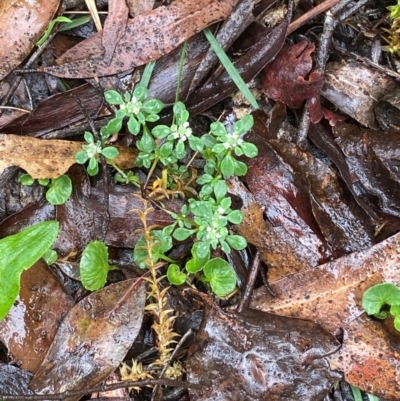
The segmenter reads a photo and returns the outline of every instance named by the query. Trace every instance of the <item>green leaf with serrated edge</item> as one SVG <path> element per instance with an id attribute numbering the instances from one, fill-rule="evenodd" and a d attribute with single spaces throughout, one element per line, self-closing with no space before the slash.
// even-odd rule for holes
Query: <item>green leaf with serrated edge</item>
<path id="1" fill-rule="evenodd" d="M 198 254 L 198 248 L 201 243 L 198 242 L 193 245 L 192 250 L 192 254 L 193 258 L 188 261 L 185 266 L 185 267 L 188 272 L 193 274 L 198 272 L 201 271 L 210 258 L 210 252 L 209 247 L 207 247 L 207 251 L 205 256 L 203 257 L 199 257 Z"/>
<path id="2" fill-rule="evenodd" d="M 390 305 L 400 305 L 400 288 L 395 285 L 391 283 L 382 283 L 373 286 L 365 291 L 362 298 L 362 306 L 366 313 L 371 315 L 378 313 L 385 304 Z"/>
<path id="3" fill-rule="evenodd" d="M 230 247 L 231 247 L 236 250 L 242 250 L 247 247 L 247 242 L 245 238 L 239 235 L 229 235 L 225 238 Z"/>
<path id="4" fill-rule="evenodd" d="M 180 271 L 180 269 L 178 265 L 174 264 L 170 264 L 168 267 L 167 272 L 167 277 L 170 283 L 171 283 L 175 285 L 179 285 L 183 284 L 186 280 L 186 274 Z"/>
<path id="5" fill-rule="evenodd" d="M 252 158 L 256 157 L 258 154 L 258 150 L 256 146 L 254 144 L 246 142 L 243 142 L 240 146 L 240 147 L 243 151 L 243 152 L 247 157 Z"/>
<path id="6" fill-rule="evenodd" d="M 45 261 L 48 265 L 50 265 L 56 262 L 58 258 L 58 256 L 57 252 L 51 249 L 48 249 L 42 256 Z"/>
<path id="7" fill-rule="evenodd" d="M 183 228 L 178 227 L 174 232 L 173 235 L 174 238 L 179 241 L 183 241 L 190 237 L 190 236 L 196 232 L 196 230 Z"/>
<path id="8" fill-rule="evenodd" d="M 75 160 L 78 164 L 82 164 L 86 163 L 89 158 L 87 152 L 82 150 L 82 151 L 77 152 L 77 154 L 75 156 Z"/>
<path id="9" fill-rule="evenodd" d="M 172 238 L 161 230 L 155 230 L 151 232 L 150 244 L 151 248 L 151 253 L 153 257 L 153 263 L 156 263 L 166 252 L 172 248 Z M 143 236 L 140 237 L 135 246 L 133 254 L 134 263 L 139 267 L 143 269 L 147 269 L 149 262 L 148 245 L 146 240 Z"/>
<path id="10" fill-rule="evenodd" d="M 46 198 L 49 203 L 53 205 L 62 205 L 68 200 L 72 193 L 72 183 L 70 178 L 66 175 L 62 175 L 59 177 L 51 180 L 51 184 L 50 187 L 46 193 Z"/>
<path id="11" fill-rule="evenodd" d="M 101 154 L 108 159 L 115 159 L 119 154 L 119 152 L 117 148 L 115 147 L 113 147 L 109 146 L 111 147 L 107 147 L 103 149 L 102 148 Z"/>
<path id="12" fill-rule="evenodd" d="M 225 296 L 230 293 L 235 289 L 236 285 L 236 275 L 233 269 L 228 262 L 220 258 L 215 258 L 208 261 L 204 266 L 203 271 L 205 276 L 210 284 L 212 290 L 214 294 L 221 297 Z"/>
<path id="13" fill-rule="evenodd" d="M 19 293 L 20 287 L 20 277 L 23 271 L 29 268 L 40 259 L 45 252 L 54 242 L 57 237 L 59 228 L 59 223 L 55 221 L 46 221 L 29 227 L 14 235 L 6 237 L 0 240 L 0 321 L 4 318 L 13 305 Z"/>
<path id="14" fill-rule="evenodd" d="M 243 215 L 240 210 L 235 210 L 231 212 L 227 215 L 227 217 L 228 221 L 233 224 L 240 224 L 243 220 Z"/>
<path id="15" fill-rule="evenodd" d="M 221 171 L 225 178 L 230 178 L 234 173 L 235 169 L 235 165 L 233 157 L 229 154 L 227 154 L 224 158 L 221 163 Z"/>
<path id="16" fill-rule="evenodd" d="M 117 91 L 113 90 L 109 90 L 104 93 L 105 100 L 110 104 L 115 105 L 120 105 L 124 103 L 124 101 L 122 97 Z"/>
<path id="17" fill-rule="evenodd" d="M 34 182 L 35 180 L 28 174 L 22 174 L 18 179 L 19 182 L 23 185 L 27 186 L 31 186 Z"/>
<path id="18" fill-rule="evenodd" d="M 106 284 L 108 272 L 116 268 L 108 264 L 108 248 L 102 241 L 93 241 L 87 245 L 82 254 L 80 265 L 80 275 L 82 284 L 88 291 L 95 291 L 101 289 Z"/>
<path id="19" fill-rule="evenodd" d="M 84 134 L 84 138 L 87 143 L 94 143 L 94 137 L 92 133 L 86 131 Z"/>
<path id="20" fill-rule="evenodd" d="M 140 129 L 140 125 L 139 123 L 134 116 L 131 115 L 128 121 L 128 122 L 127 126 L 130 133 L 134 135 L 136 135 L 139 133 Z"/>
<path id="21" fill-rule="evenodd" d="M 133 94 L 138 100 L 143 101 L 147 98 L 148 92 L 147 88 L 141 85 L 139 85 L 134 89 Z"/>

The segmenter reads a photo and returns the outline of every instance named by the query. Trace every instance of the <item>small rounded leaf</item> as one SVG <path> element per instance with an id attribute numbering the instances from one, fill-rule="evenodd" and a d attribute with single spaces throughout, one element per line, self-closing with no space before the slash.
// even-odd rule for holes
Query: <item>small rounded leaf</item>
<path id="1" fill-rule="evenodd" d="M 400 288 L 395 285 L 391 283 L 382 283 L 373 286 L 366 290 L 363 295 L 362 300 L 362 306 L 365 311 L 370 315 L 379 313 L 381 308 L 386 304 L 391 306 L 396 305 L 400 305 Z"/>
<path id="2" fill-rule="evenodd" d="M 236 250 L 242 250 L 247 247 L 247 242 L 245 238 L 239 235 L 228 235 L 226 238 L 226 240 L 230 246 L 231 247 Z"/>
<path id="3" fill-rule="evenodd" d="M 117 91 L 113 90 L 109 90 L 104 93 L 105 100 L 110 104 L 117 105 L 123 104 L 124 102 L 122 97 Z"/>
<path id="4" fill-rule="evenodd" d="M 77 152 L 76 157 L 75 155 L 75 160 L 78 164 L 82 164 L 86 163 L 86 162 L 89 158 L 87 152 L 82 150 L 82 151 Z"/>
<path id="5" fill-rule="evenodd" d="M 250 158 L 256 157 L 258 155 L 258 151 L 257 147 L 253 144 L 248 142 L 243 142 L 240 146 L 246 156 Z"/>
<path id="6" fill-rule="evenodd" d="M 204 274 L 211 286 L 212 291 L 218 296 L 221 297 L 226 296 L 234 290 L 236 286 L 236 275 L 233 269 L 229 263 L 224 260 L 220 258 L 215 258 L 208 261 L 204 266 Z"/>
<path id="7" fill-rule="evenodd" d="M 119 152 L 117 148 L 115 147 L 105 147 L 101 152 L 102 155 L 108 159 L 112 159 L 116 158 L 119 154 Z"/>
<path id="8" fill-rule="evenodd" d="M 212 124 L 211 122 L 210 128 L 211 132 L 218 136 L 223 136 L 227 134 L 226 130 L 223 124 L 219 122 L 213 122 Z"/>
<path id="9" fill-rule="evenodd" d="M 167 271 L 167 277 L 170 282 L 175 285 L 179 285 L 183 284 L 186 280 L 186 274 L 180 271 L 179 266 L 175 264 L 170 264 Z"/>
<path id="10" fill-rule="evenodd" d="M 35 180 L 28 174 L 22 174 L 18 179 L 18 180 L 22 185 L 31 186 L 34 182 Z"/>
<path id="11" fill-rule="evenodd" d="M 70 178 L 66 175 L 63 175 L 57 178 L 51 180 L 50 187 L 46 193 L 46 198 L 49 203 L 53 205 L 62 205 L 68 200 L 71 195 L 72 191 L 72 183 Z"/>
<path id="12" fill-rule="evenodd" d="M 242 212 L 238 210 L 233 210 L 235 211 L 230 212 L 227 216 L 228 221 L 233 224 L 240 224 L 243 220 L 243 216 Z"/>
<path id="13" fill-rule="evenodd" d="M 234 174 L 235 170 L 235 163 L 233 157 L 229 154 L 225 156 L 221 163 L 221 171 L 223 175 L 227 178 L 229 178 Z"/>
<path id="14" fill-rule="evenodd" d="M 191 230 L 184 228 L 178 228 L 174 231 L 173 236 L 174 238 L 179 241 L 183 241 L 190 237 L 196 230 Z"/>

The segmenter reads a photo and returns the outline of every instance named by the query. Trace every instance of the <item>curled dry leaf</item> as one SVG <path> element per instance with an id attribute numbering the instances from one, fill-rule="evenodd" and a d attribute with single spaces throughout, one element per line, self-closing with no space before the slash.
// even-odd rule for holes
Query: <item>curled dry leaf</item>
<path id="1" fill-rule="evenodd" d="M 240 314 L 223 312 L 208 301 L 206 305 L 202 323 L 195 340 L 189 350 L 188 365 L 188 382 L 193 383 L 203 383 L 202 390 L 189 389 L 191 397 L 197 401 L 219 400 L 234 401 L 240 400 L 299 401 L 313 401 L 322 400 L 333 383 L 342 377 L 338 373 L 331 371 L 325 356 L 337 350 L 341 346 L 335 338 L 319 326 L 308 321 L 283 317 L 250 309 L 245 310 Z M 210 381 L 208 385 L 204 383 L 205 378 Z"/>
<path id="2" fill-rule="evenodd" d="M 21 274 L 21 289 L 18 299 L 4 320 L 0 321 L 0 339 L 7 348 L 9 356 L 20 368 L 36 373 L 53 340 L 60 323 L 67 311 L 76 304 L 66 293 L 58 280 L 46 265 L 44 261 L 40 260 L 33 266 Z"/>
<path id="3" fill-rule="evenodd" d="M 89 295 L 70 310 L 59 328 L 55 338 L 43 362 L 35 374 L 29 387 L 38 394 L 56 393 L 68 390 L 80 390 L 97 384 L 108 377 L 120 364 L 134 341 L 140 329 L 143 317 L 146 294 L 144 281 L 134 279 L 113 284 Z M 76 397 L 68 400 L 80 399 Z"/>
<path id="4" fill-rule="evenodd" d="M 57 60 L 59 66 L 47 67 L 42 70 L 56 76 L 68 78 L 89 78 L 95 75 L 99 76 L 112 75 L 149 62 L 157 59 L 171 51 L 189 38 L 213 23 L 226 18 L 231 12 L 238 0 L 223 0 L 216 2 L 212 0 L 176 0 L 168 6 L 161 6 L 151 11 L 139 15 L 128 21 L 124 35 L 116 46 L 113 58 L 109 65 L 104 59 L 104 49 L 102 45 L 102 31 L 72 48 Z"/>
<path id="5" fill-rule="evenodd" d="M 23 169 L 35 179 L 56 178 L 67 172 L 70 167 L 76 163 L 75 158 L 76 153 L 82 148 L 82 143 L 62 140 L 47 140 L 8 134 L 0 134 L 0 174 L 8 167 L 13 166 L 17 166 Z M 134 148 L 117 147 L 120 153 L 115 162 L 120 168 L 125 169 L 134 167 L 134 162 L 137 152 Z"/>
<path id="6" fill-rule="evenodd" d="M 364 251 L 356 252 L 328 263 L 270 283 L 271 288 L 276 296 L 272 297 L 264 288 L 257 290 L 250 306 L 268 312 L 308 319 L 320 324 L 327 330 L 334 334 L 344 329 L 344 339 L 343 350 L 332 356 L 332 367 L 344 371 L 347 380 L 354 385 L 394 401 L 398 399 L 398 393 L 400 389 L 400 380 L 397 373 L 399 367 L 397 346 L 393 346 L 382 322 L 371 322 L 371 317 L 359 319 L 364 313 L 361 306 L 362 295 L 369 287 L 382 282 L 400 283 L 400 233 L 396 235 Z M 382 381 L 382 376 L 388 379 Z"/>
<path id="7" fill-rule="evenodd" d="M 0 3 L 0 81 L 22 62 L 27 57 L 46 28 L 51 21 L 58 8 L 60 0 L 37 0 L 33 1 L 25 0 L 2 0 Z"/>

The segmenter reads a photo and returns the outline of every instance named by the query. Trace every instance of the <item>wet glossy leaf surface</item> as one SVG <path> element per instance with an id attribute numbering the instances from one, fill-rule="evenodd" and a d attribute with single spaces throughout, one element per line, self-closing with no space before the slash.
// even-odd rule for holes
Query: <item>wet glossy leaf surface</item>
<path id="1" fill-rule="evenodd" d="M 39 394 L 45 394 L 70 390 L 76 390 L 95 385 L 105 379 L 117 368 L 135 339 L 138 333 L 142 323 L 146 295 L 144 281 L 133 279 L 111 285 L 101 290 L 91 294 L 70 310 L 59 328 L 53 343 L 41 366 L 40 366 L 30 384 L 30 389 Z"/>
<path id="2" fill-rule="evenodd" d="M 302 320 L 286 318 L 250 309 L 246 310 L 241 314 L 227 313 L 208 303 L 201 327 L 193 344 L 189 350 L 188 371 L 188 381 L 194 383 L 203 383 L 203 389 L 199 391 L 190 390 L 190 396 L 198 401 L 222 399 L 227 401 L 242 400 L 246 401 L 266 399 L 274 401 L 322 400 L 331 384 L 340 378 L 340 374 L 331 371 L 325 356 L 337 350 L 340 345 L 335 338 L 315 324 Z"/>
<path id="3" fill-rule="evenodd" d="M 3 344 L 7 347 L 9 356 L 21 368 L 34 373 L 40 365 L 47 351 L 53 340 L 59 325 L 64 317 L 66 312 L 74 306 L 75 302 L 67 295 L 59 282 L 43 261 L 39 261 L 32 267 L 23 273 L 21 277 L 21 289 L 18 299 L 4 320 L 0 322 L 0 338 Z"/>

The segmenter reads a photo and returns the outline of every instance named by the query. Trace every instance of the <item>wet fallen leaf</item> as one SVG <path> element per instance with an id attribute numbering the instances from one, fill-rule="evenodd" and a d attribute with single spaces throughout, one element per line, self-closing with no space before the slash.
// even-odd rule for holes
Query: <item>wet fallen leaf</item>
<path id="1" fill-rule="evenodd" d="M 18 299 L 6 317 L 0 323 L 0 340 L 7 347 L 9 358 L 21 368 L 34 373 L 39 367 L 53 340 L 59 325 L 67 311 L 76 304 L 65 292 L 57 279 L 42 259 L 21 275 L 21 287 Z"/>
<path id="2" fill-rule="evenodd" d="M 263 86 L 264 92 L 266 96 L 275 100 L 279 100 L 284 103 L 289 107 L 296 108 L 301 108 L 305 100 L 319 96 L 323 85 L 324 80 L 320 73 L 316 72 L 310 72 L 312 68 L 312 61 L 311 54 L 315 48 L 315 43 L 310 44 L 306 41 L 302 41 L 292 46 L 285 46 L 273 62 L 264 69 Z"/>
<path id="3" fill-rule="evenodd" d="M 132 17 L 136 15 L 143 14 L 141 13 L 146 12 L 152 10 L 153 6 L 154 6 L 155 0 L 126 0 L 127 5 L 129 9 L 129 13 Z"/>
<path id="4" fill-rule="evenodd" d="M 33 375 L 26 371 L 20 369 L 12 365 L 1 363 L 0 366 L 0 394 L 7 395 L 16 395 L 20 396 L 25 395 L 33 395 L 33 392 L 27 388 L 28 385 Z"/>
<path id="5" fill-rule="evenodd" d="M 46 394 L 71 390 L 80 390 L 97 384 L 108 377 L 120 364 L 136 337 L 142 324 L 146 295 L 144 281 L 134 279 L 113 284 L 99 291 L 90 294 L 69 311 L 58 330 L 55 338 L 42 364 L 37 371 L 31 382 L 29 387 L 38 394 Z"/>
<path id="6" fill-rule="evenodd" d="M 391 282 L 400 285 L 400 233 L 364 251 L 356 252 L 331 262 L 270 283 L 271 289 L 277 296 L 273 297 L 264 289 L 257 290 L 250 307 L 286 316 L 292 316 L 311 320 L 322 325 L 329 332 L 336 333 L 344 329 L 344 339 L 343 350 L 332 357 L 332 367 L 344 371 L 346 378 L 350 383 L 367 391 L 371 391 L 393 401 L 397 399 L 400 381 L 396 373 L 399 366 L 397 344 L 395 349 L 381 322 L 376 322 L 372 325 L 364 322 L 372 322 L 370 317 L 357 321 L 364 313 L 361 307 L 362 295 L 367 288 L 382 282 Z M 381 374 L 364 376 L 362 372 L 375 372 L 378 366 Z M 384 374 L 388 379 L 389 386 L 381 379 Z"/>
<path id="7" fill-rule="evenodd" d="M 200 329 L 189 351 L 187 371 L 189 383 L 202 383 L 203 387 L 199 390 L 188 389 L 191 397 L 197 401 L 213 400 L 242 401 L 264 400 L 275 401 L 321 401 L 333 384 L 341 375 L 332 371 L 325 357 L 339 348 L 340 344 L 335 338 L 319 326 L 308 321 L 283 317 L 250 309 L 244 310 L 242 314 L 223 312 L 208 301 Z M 204 383 L 206 378 L 209 383 Z"/>
<path id="8" fill-rule="evenodd" d="M 96 118 L 103 103 L 103 98 L 98 89 L 87 83 L 76 88 L 49 97 L 40 101 L 38 105 L 28 116 L 25 114 L 1 128 L 1 132 L 6 133 L 15 133 L 21 135 L 33 136 L 37 137 L 45 134 L 48 132 L 67 127 L 86 119 L 83 108 L 89 117 L 94 119 Z M 76 99 L 78 98 L 80 103 Z"/>
<path id="9" fill-rule="evenodd" d="M 7 167 L 14 166 L 19 166 L 36 179 L 55 178 L 65 173 L 75 163 L 75 155 L 82 148 L 82 143 L 62 140 L 47 140 L 8 134 L 0 134 L 0 175 Z M 136 149 L 117 146 L 120 153 L 115 162 L 123 169 L 134 167 L 134 159 L 137 153 Z"/>
<path id="10" fill-rule="evenodd" d="M 2 0 L 0 3 L 0 81 L 15 68 L 29 55 L 35 44 L 47 27 L 57 10 L 59 5 L 60 0 L 37 0 L 33 1 L 25 0 Z"/>
<path id="11" fill-rule="evenodd" d="M 96 76 L 112 75 L 149 62 L 155 60 L 168 53 L 192 36 L 213 23 L 226 18 L 231 12 L 237 0 L 225 0 L 216 2 L 211 0 L 201 0 L 194 2 L 190 0 L 178 0 L 167 6 L 161 6 L 151 11 L 138 15 L 127 23 L 125 33 L 115 48 L 114 56 L 109 64 L 104 61 L 104 50 L 102 46 L 102 32 L 99 32 L 71 49 L 57 60 L 58 66 L 42 68 L 47 72 L 56 76 L 68 78 L 86 78 Z"/>
<path id="12" fill-rule="evenodd" d="M 390 130 L 386 132 L 359 128 L 353 124 L 339 123 L 333 130 L 337 143 L 345 155 L 345 159 L 353 178 L 353 182 L 358 181 L 371 197 L 375 198 L 377 205 L 385 212 L 400 217 L 400 179 L 398 175 L 400 163 L 400 140 L 399 131 L 395 130 Z"/>

